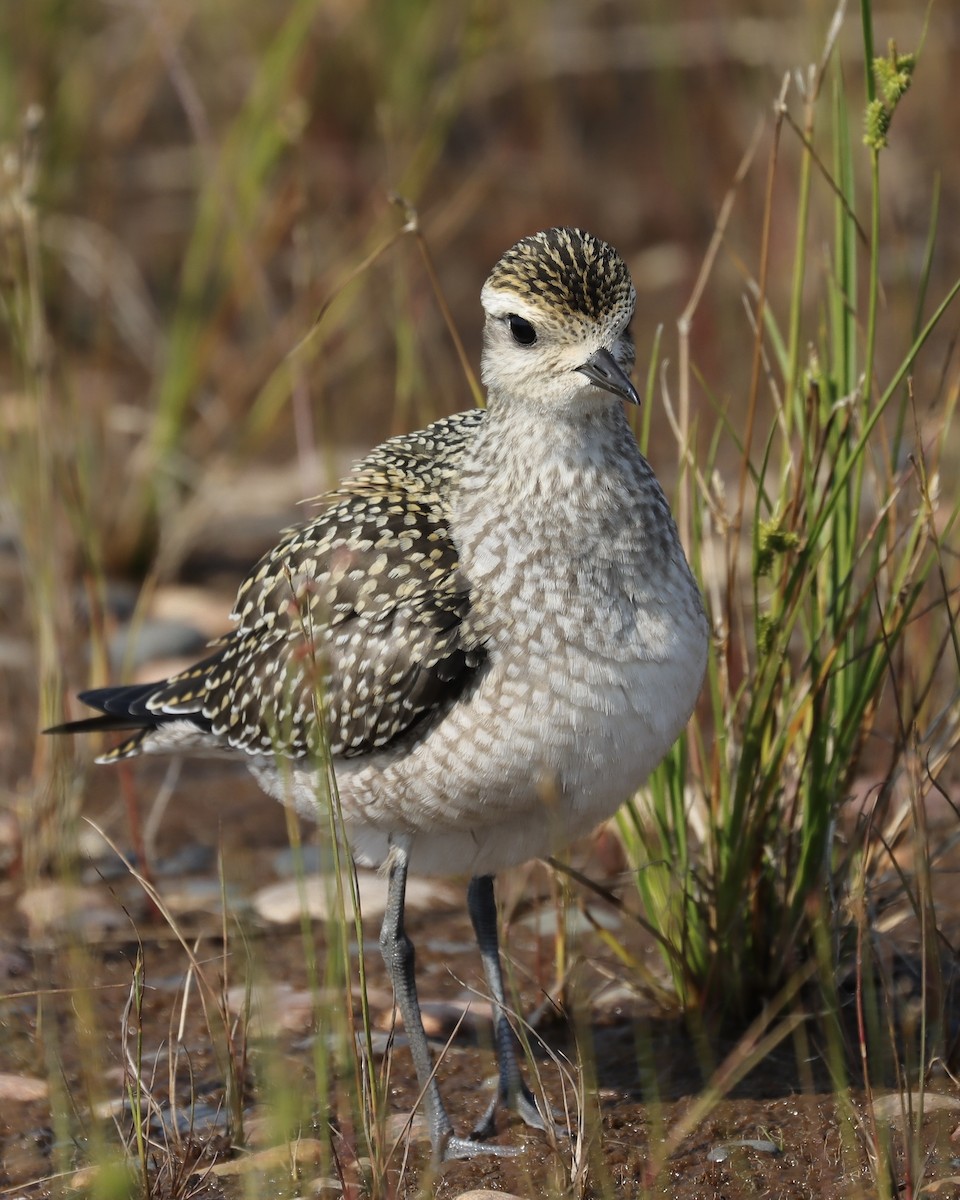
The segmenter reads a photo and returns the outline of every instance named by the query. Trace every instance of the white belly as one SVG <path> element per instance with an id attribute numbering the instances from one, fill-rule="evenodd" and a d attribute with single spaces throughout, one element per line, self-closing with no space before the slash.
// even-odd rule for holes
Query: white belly
<path id="1" fill-rule="evenodd" d="M 334 762 L 345 825 L 353 856 L 363 865 L 378 865 L 386 859 L 390 834 L 412 834 L 411 869 L 420 874 L 483 874 L 555 852 L 614 813 L 643 782 L 671 746 L 688 719 L 702 681 L 706 652 L 706 627 L 701 614 L 694 612 L 687 621 L 672 614 L 651 645 L 647 621 L 644 645 L 619 644 L 614 659 L 567 646 L 541 660 L 527 652 L 495 657 L 477 688 L 400 754 L 396 745 L 383 752 Z M 253 766 L 264 789 L 313 817 L 317 812 L 317 774 L 299 765 L 281 777 L 272 762 Z"/>

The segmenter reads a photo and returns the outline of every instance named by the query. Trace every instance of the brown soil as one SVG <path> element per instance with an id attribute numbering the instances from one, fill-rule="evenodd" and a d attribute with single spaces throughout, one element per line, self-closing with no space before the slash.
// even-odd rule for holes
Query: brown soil
<path id="1" fill-rule="evenodd" d="M 708 1107 L 676 1145 L 672 1133 L 703 1098 L 709 1073 L 736 1044 L 707 1038 L 699 1050 L 686 1024 L 608 983 L 621 972 L 595 936 L 583 935 L 568 1001 L 573 1018 L 544 1024 L 537 1062 L 547 1093 L 559 1109 L 565 1100 L 561 1076 L 551 1056 L 582 1065 L 585 1096 L 579 1184 L 573 1181 L 576 1142 L 562 1140 L 556 1148 L 512 1120 L 503 1121 L 497 1142 L 525 1147 L 517 1159 L 482 1158 L 444 1165 L 430 1186 L 440 1198 L 483 1186 L 526 1196 L 554 1194 L 632 1195 L 645 1185 L 651 1194 L 678 1197 L 845 1197 L 878 1195 L 870 1157 L 871 1111 L 862 1087 L 838 1096 L 821 1064 L 816 1021 L 769 1056 L 743 1082 Z M 113 933 L 92 927 L 82 954 L 73 940 L 30 935 L 16 903 L 24 881 L 11 875 L 0 894 L 1 960 L 8 969 L 0 1011 L 0 1070 L 52 1080 L 68 1098 L 56 1124 L 49 1100 L 0 1105 L 1 1185 L 31 1198 L 58 1190 L 50 1176 L 86 1165 L 95 1139 L 90 1104 L 107 1099 L 123 1110 L 121 1021 L 138 952 L 143 954 L 146 988 L 142 1013 L 144 1062 L 159 1062 L 152 1089 L 170 1117 L 167 1069 L 172 1032 L 179 1022 L 188 957 L 164 921 L 144 909 L 139 887 L 122 871 L 107 882 L 120 925 Z M 287 985 L 297 998 L 311 987 L 301 931 L 267 925 L 245 907 L 257 888 L 276 879 L 277 856 L 289 844 L 285 815 L 236 770 L 200 765 L 186 768 L 156 848 L 161 897 L 212 884 L 210 911 L 182 912 L 177 924 L 215 984 L 225 971 L 231 988 L 255 980 Z M 248 1180 L 203 1174 L 211 1163 L 229 1161 L 239 1152 L 230 1124 L 222 1056 L 218 1057 L 194 987 L 186 1012 L 175 1093 L 185 1136 L 173 1160 L 197 1154 L 190 1190 L 200 1196 L 240 1196 Z M 315 1039 L 326 1037 L 324 1001 L 298 1018 L 290 1003 L 284 1030 L 251 1040 L 244 1081 L 244 1126 L 254 1151 L 281 1140 L 268 1121 L 277 1071 L 305 1096 L 314 1096 Z M 454 999 L 466 988 L 484 988 L 466 914 L 446 905 L 410 915 L 423 999 Z M 505 879 L 501 895 L 522 897 L 513 910 L 508 942 L 525 1009 L 532 1012 L 553 984 L 553 944 L 523 919 L 538 905 L 551 906 L 543 873 Z M 951 1134 L 959 1122 L 956 1101 L 944 1092 L 945 1108 L 926 1113 L 917 1134 L 905 1139 L 888 1112 L 877 1130 L 897 1186 L 903 1187 L 920 1161 L 927 1181 L 960 1174 Z M 457 1126 L 468 1129 L 485 1105 L 494 1058 L 472 1035 L 460 1033 L 445 1052 L 438 1074 Z M 334 1097 L 334 1126 L 313 1106 L 296 1133 L 335 1146 L 348 1177 L 357 1170 L 355 1141 Z M 116 772 L 102 769 L 89 777 L 90 809 L 124 841 Z M 418 1195 L 431 1172 L 423 1141 L 415 1141 L 405 1164 L 397 1152 L 386 1179 L 399 1196 Z M 386 1096 L 392 1113 L 404 1114 L 416 1106 L 416 1086 L 406 1049 L 395 1048 Z M 375 1027 L 388 1023 L 387 985 L 372 923 L 365 930 L 366 965 Z M 228 917 L 225 963 L 214 849 L 223 857 L 224 881 L 244 932 Z M 650 955 L 650 948 L 628 922 L 616 934 L 633 953 Z M 153 794 L 163 767 L 150 762 L 140 771 L 141 795 Z M 164 872 L 173 854 L 194 858 L 192 875 Z M 90 1053 L 99 1055 L 100 1095 L 90 1097 Z M 309 931 L 322 961 L 324 928 Z M 112 1121 L 102 1118 L 101 1135 L 116 1143 Z M 319 1167 L 303 1166 L 304 1188 Z"/>

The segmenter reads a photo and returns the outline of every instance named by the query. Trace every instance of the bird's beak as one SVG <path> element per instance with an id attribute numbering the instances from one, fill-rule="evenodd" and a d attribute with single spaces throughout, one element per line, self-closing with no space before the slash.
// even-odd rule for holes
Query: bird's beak
<path id="1" fill-rule="evenodd" d="M 597 351 L 581 366 L 576 369 L 587 376 L 593 384 L 638 406 L 641 402 L 635 387 L 609 350 L 604 347 Z"/>

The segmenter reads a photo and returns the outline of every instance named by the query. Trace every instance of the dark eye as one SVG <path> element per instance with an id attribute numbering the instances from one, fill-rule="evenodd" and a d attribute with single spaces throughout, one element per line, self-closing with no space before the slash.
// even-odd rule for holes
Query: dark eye
<path id="1" fill-rule="evenodd" d="M 517 343 L 524 346 L 532 345 L 536 341 L 537 335 L 535 329 L 528 321 L 517 315 L 510 315 L 507 319 L 509 323 L 511 334 Z"/>

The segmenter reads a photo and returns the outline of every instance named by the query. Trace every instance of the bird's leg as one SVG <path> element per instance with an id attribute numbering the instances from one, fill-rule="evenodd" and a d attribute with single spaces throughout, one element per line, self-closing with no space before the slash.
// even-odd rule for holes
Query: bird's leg
<path id="1" fill-rule="evenodd" d="M 494 1004 L 494 1038 L 499 1070 L 499 1079 L 497 1092 L 482 1119 L 474 1129 L 472 1136 L 476 1138 L 490 1137 L 495 1130 L 497 1106 L 503 1105 L 516 1112 L 532 1128 L 546 1129 L 548 1124 L 565 1133 L 565 1127 L 555 1125 L 553 1117 L 545 1119 L 535 1098 L 523 1079 L 517 1056 L 516 1038 L 506 1016 L 506 1001 L 498 943 L 497 918 L 493 877 L 485 875 L 472 878 L 468 890 L 468 907 L 488 984 Z"/>
<path id="2" fill-rule="evenodd" d="M 390 975 L 397 1004 L 400 1010 L 422 1094 L 434 1156 L 438 1160 L 472 1157 L 486 1152 L 506 1156 L 517 1152 L 511 1147 L 486 1147 L 475 1141 L 456 1137 L 442 1101 L 422 1020 L 416 986 L 414 946 L 404 931 L 404 903 L 409 854 L 409 841 L 392 840 L 387 901 L 380 937 L 381 952 Z"/>

